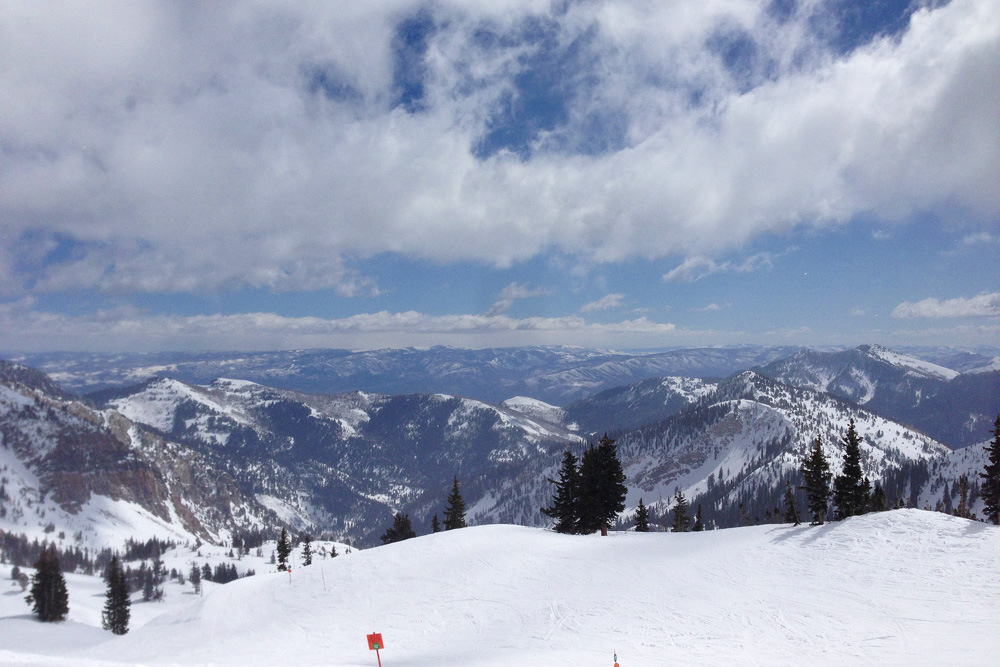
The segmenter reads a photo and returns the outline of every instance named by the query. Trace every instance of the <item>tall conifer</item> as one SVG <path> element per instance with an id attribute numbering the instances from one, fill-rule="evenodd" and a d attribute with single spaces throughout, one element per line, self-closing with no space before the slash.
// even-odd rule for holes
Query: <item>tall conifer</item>
<path id="1" fill-rule="evenodd" d="M 33 613 L 43 622 L 63 621 L 68 613 L 68 594 L 64 577 L 61 571 L 55 544 L 43 549 L 38 559 L 34 565 L 36 571 L 32 579 L 30 594 L 25 598 L 32 607 Z"/>
<path id="2" fill-rule="evenodd" d="M 466 511 L 466 505 L 460 493 L 457 476 L 454 477 L 453 488 L 447 499 L 447 504 L 444 514 L 444 528 L 446 531 L 466 527 L 465 515 Z"/>
<path id="3" fill-rule="evenodd" d="M 649 532 L 649 512 L 647 507 L 645 506 L 642 498 L 640 498 L 636 511 L 635 520 L 636 520 L 635 531 L 638 532 Z"/>
<path id="4" fill-rule="evenodd" d="M 549 482 L 554 484 L 556 488 L 551 507 L 542 508 L 541 512 L 554 520 L 553 528 L 557 533 L 572 534 L 579 532 L 580 494 L 580 475 L 577 465 L 577 458 L 568 447 L 564 453 L 558 481 L 550 478 Z"/>
<path id="5" fill-rule="evenodd" d="M 695 522 L 692 528 L 692 532 L 700 532 L 704 531 L 704 526 L 702 518 L 702 507 L 700 503 L 697 507 Z"/>
<path id="6" fill-rule="evenodd" d="M 848 430 L 843 442 L 845 448 L 843 465 L 841 474 L 834 479 L 834 501 L 838 510 L 838 518 L 842 519 L 852 516 L 864 514 L 868 511 L 868 505 L 870 500 L 871 488 L 869 480 L 864 476 L 861 465 L 860 440 L 856 430 L 854 419 L 849 420 Z"/>
<path id="7" fill-rule="evenodd" d="M 783 519 L 785 523 L 791 523 L 796 526 L 800 524 L 800 520 L 795 501 L 794 492 L 792 488 L 790 480 L 786 480 L 786 489 L 784 493 L 784 512 Z"/>
<path id="8" fill-rule="evenodd" d="M 127 579 L 117 556 L 113 556 L 108 568 L 106 599 L 102 616 L 102 628 L 118 635 L 127 634 L 130 617 L 130 607 L 131 603 Z"/>
<path id="9" fill-rule="evenodd" d="M 1000 414 L 998 414 L 995 423 L 992 442 L 986 446 L 988 460 L 983 470 L 980 474 L 982 481 L 980 488 L 980 494 L 984 501 L 985 514 L 988 521 L 996 525 L 1000 525 Z"/>
<path id="10" fill-rule="evenodd" d="M 682 492 L 678 489 L 675 495 L 675 504 L 673 512 L 673 521 L 672 528 L 673 532 L 688 532 L 690 527 L 689 504 Z"/>
<path id="11" fill-rule="evenodd" d="M 808 508 L 812 516 L 812 525 L 823 525 L 827 511 L 829 498 L 831 494 L 830 485 L 832 478 L 828 462 L 823 451 L 821 438 L 817 437 L 809 456 L 802 463 L 801 469 L 805 480 L 805 488 L 807 495 Z"/>
<path id="12" fill-rule="evenodd" d="M 292 548 L 286 529 L 283 526 L 277 545 L 277 555 L 278 571 L 286 571 L 288 568 L 288 561 Z"/>
<path id="13" fill-rule="evenodd" d="M 602 536 L 606 536 L 609 524 L 613 522 L 624 508 L 627 491 L 625 476 L 618 458 L 614 440 L 605 434 L 596 446 L 592 444 L 583 455 L 580 468 L 580 532 L 587 533 L 600 529 Z"/>

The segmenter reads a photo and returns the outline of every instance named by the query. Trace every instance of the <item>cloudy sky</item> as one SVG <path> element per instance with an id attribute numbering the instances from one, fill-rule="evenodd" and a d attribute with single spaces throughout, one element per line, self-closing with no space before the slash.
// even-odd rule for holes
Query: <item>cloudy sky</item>
<path id="1" fill-rule="evenodd" d="M 167 350 L 559 344 L 630 348 L 751 343 L 996 346 L 1000 340 L 1000 10 L 995 0 L 701 0 L 553 0 L 313 2 L 11 2 L 0 5 L 0 350 Z"/>

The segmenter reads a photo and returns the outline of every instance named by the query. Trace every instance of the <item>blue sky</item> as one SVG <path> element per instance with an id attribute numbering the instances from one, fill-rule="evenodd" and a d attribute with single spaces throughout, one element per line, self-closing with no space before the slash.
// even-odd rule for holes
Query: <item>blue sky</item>
<path id="1" fill-rule="evenodd" d="M 618 348 L 737 344 L 997 346 L 1000 332 L 1000 16 L 992 0 L 850 2 L 846 0 L 717 0 L 698 3 L 504 0 L 490 3 L 397 1 L 345 3 L 3 3 L 0 11 L 0 303 L 0 350 L 166 350 L 565 344 Z"/>

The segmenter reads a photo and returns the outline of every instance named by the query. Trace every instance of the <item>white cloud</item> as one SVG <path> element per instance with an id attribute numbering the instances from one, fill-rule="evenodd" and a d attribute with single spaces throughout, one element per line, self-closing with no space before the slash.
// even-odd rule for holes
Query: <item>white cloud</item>
<path id="1" fill-rule="evenodd" d="M 619 307 L 625 298 L 625 294 L 615 293 L 605 295 L 605 296 L 595 301 L 586 304 L 580 308 L 580 313 L 587 313 L 601 311 Z"/>
<path id="2" fill-rule="evenodd" d="M 365 313 L 344 318 L 290 317 L 261 312 L 229 315 L 153 315 L 131 308 L 101 311 L 90 315 L 74 316 L 37 310 L 31 297 L 14 303 L 0 304 L 0 350 L 25 351 L 60 349 L 115 351 L 181 349 L 284 349 L 300 347 L 335 347 L 362 348 L 415 345 L 431 343 L 481 347 L 497 345 L 553 344 L 606 345 L 633 341 L 646 345 L 672 341 L 696 340 L 703 332 L 683 331 L 671 323 L 654 322 L 644 317 L 609 323 L 591 323 L 578 316 L 517 318 L 471 314 L 434 316 L 414 311 Z"/>
<path id="3" fill-rule="evenodd" d="M 544 288 L 528 289 L 527 287 L 516 282 L 512 282 L 503 289 L 487 314 L 488 317 L 499 315 L 507 311 L 513 304 L 515 300 L 548 295 L 550 292 Z"/>
<path id="4" fill-rule="evenodd" d="M 392 44 L 394 22 L 425 4 L 412 0 L 374 3 L 90 3 L 4 3 L 0 8 L 0 137 L 0 239 L 18 248 L 73 239 L 68 258 L 31 263 L 0 256 L 0 270 L 8 295 L 93 287 L 114 292 L 217 290 L 250 287 L 287 291 L 335 287 L 345 294 L 371 293 L 375 282 L 349 267 L 384 251 L 441 262 L 473 260 L 506 266 L 554 249 L 592 263 L 681 253 L 700 259 L 732 250 L 763 234 L 842 223 L 863 211 L 890 222 L 920 211 L 954 207 L 972 219 L 995 220 L 1000 212 L 1000 14 L 991 0 L 960 0 L 914 13 L 910 29 L 897 40 L 880 40 L 839 59 L 809 36 L 806 16 L 778 25 L 761 12 L 764 3 L 575 3 L 559 14 L 540 2 L 436 3 L 432 6 L 439 28 L 429 39 L 424 113 L 393 109 Z M 501 153 L 480 161 L 471 152 L 536 44 L 483 47 L 477 29 L 509 30 L 533 15 L 556 25 L 556 43 L 578 43 L 590 70 L 563 82 L 569 88 L 596 81 L 567 99 L 566 126 L 538 136 L 530 158 Z M 774 64 L 773 77 L 746 91 L 734 82 L 705 44 L 722 23 L 744 27 Z M 619 118 L 624 145 L 602 154 L 574 154 L 563 147 L 585 136 L 594 113 Z M 332 100 L 309 89 L 320 70 L 349 93 Z M 689 270 L 694 277 L 737 267 L 700 262 Z M 699 90 L 704 104 L 691 105 L 692 90 Z"/>
<path id="5" fill-rule="evenodd" d="M 765 252 L 749 256 L 738 262 L 731 261 L 717 262 L 707 257 L 701 256 L 689 256 L 678 266 L 663 276 L 665 282 L 677 281 L 692 282 L 699 280 L 715 273 L 730 271 L 738 273 L 746 273 L 764 268 L 769 269 L 773 267 L 773 260 L 777 257 L 791 252 L 794 248 L 777 255 Z"/>
<path id="6" fill-rule="evenodd" d="M 696 308 L 690 308 L 691 312 L 716 312 L 731 307 L 732 303 L 726 303 L 721 305 L 717 303 L 713 302 L 704 307 Z"/>
<path id="7" fill-rule="evenodd" d="M 934 298 L 928 298 L 915 303 L 905 302 L 898 305 L 892 312 L 892 316 L 896 318 L 944 318 L 967 317 L 993 317 L 1000 316 L 1000 292 L 994 293 L 985 293 L 969 298 L 956 298 L 940 301 Z"/>

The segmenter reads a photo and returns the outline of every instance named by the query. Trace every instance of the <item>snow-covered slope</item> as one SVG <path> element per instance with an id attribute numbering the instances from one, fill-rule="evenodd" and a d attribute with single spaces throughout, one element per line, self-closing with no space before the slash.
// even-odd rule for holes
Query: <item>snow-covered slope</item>
<path id="1" fill-rule="evenodd" d="M 166 603 L 137 606 L 138 622 L 121 638 L 94 628 L 102 597 L 98 586 L 70 578 L 70 621 L 43 626 L 27 618 L 20 596 L 0 596 L 0 639 L 0 663 L 11 666 L 116 667 L 123 665 L 258 665 L 303 664 L 351 667 L 376 664 L 365 637 L 374 631 L 383 635 L 382 664 L 477 667 L 610 665 L 616 655 L 622 667 L 649 665 L 993 665 L 1000 645 L 995 626 L 1000 596 L 1000 529 L 919 510 L 899 510 L 817 527 L 764 526 L 685 534 L 652 533 L 578 537 L 513 526 L 478 527 L 428 536 L 298 568 L 291 575 L 266 573 L 207 590 L 203 598 L 169 589 Z"/>
<path id="2" fill-rule="evenodd" d="M 788 385 L 828 393 L 852 401 L 888 418 L 912 426 L 953 447 L 964 447 L 985 438 L 1000 407 L 1000 372 L 962 373 L 876 345 L 864 345 L 852 350 L 837 352 L 804 350 L 785 359 L 773 362 L 757 369 L 761 374 Z"/>
<path id="3" fill-rule="evenodd" d="M 714 392 L 703 398 L 696 407 L 663 422 L 620 434 L 618 448 L 629 479 L 629 508 L 635 508 L 640 497 L 657 513 L 672 506 L 672 497 L 678 488 L 693 502 L 704 504 L 705 520 L 723 525 L 737 525 L 741 520 L 739 505 L 743 506 L 751 520 L 766 521 L 765 512 L 780 504 L 780 495 L 789 479 L 797 486 L 801 461 L 816 438 L 821 437 L 833 471 L 839 472 L 843 456 L 842 439 L 852 418 L 861 439 L 862 458 L 865 474 L 876 480 L 907 462 L 934 458 L 948 454 L 949 448 L 917 432 L 851 404 L 822 393 L 788 387 L 748 371 L 720 383 Z"/>
<path id="4" fill-rule="evenodd" d="M 516 474 L 539 457 L 546 457 L 568 442 L 580 442 L 582 438 L 558 423 L 559 409 L 526 398 L 501 407 L 466 398 L 437 394 L 394 396 L 356 392 L 334 395 L 312 395 L 264 386 L 243 380 L 220 379 L 202 387 L 162 378 L 106 398 L 109 407 L 199 451 L 217 456 L 231 476 L 246 482 L 261 502 L 296 528 L 348 536 L 373 544 L 398 511 L 411 514 L 416 526 L 429 526 L 432 514 L 441 512 L 453 476 L 461 475 L 463 495 L 470 503 L 489 493 L 492 484 Z"/>
<path id="5" fill-rule="evenodd" d="M 126 538 L 225 539 L 234 528 L 273 523 L 274 518 L 266 508 L 242 493 L 232 477 L 216 469 L 209 458 L 148 431 L 113 410 L 100 411 L 60 393 L 53 395 L 51 386 L 38 382 L 6 362 L 0 364 L 0 530 L 59 542 L 61 546 L 101 547 L 122 542 Z"/>

